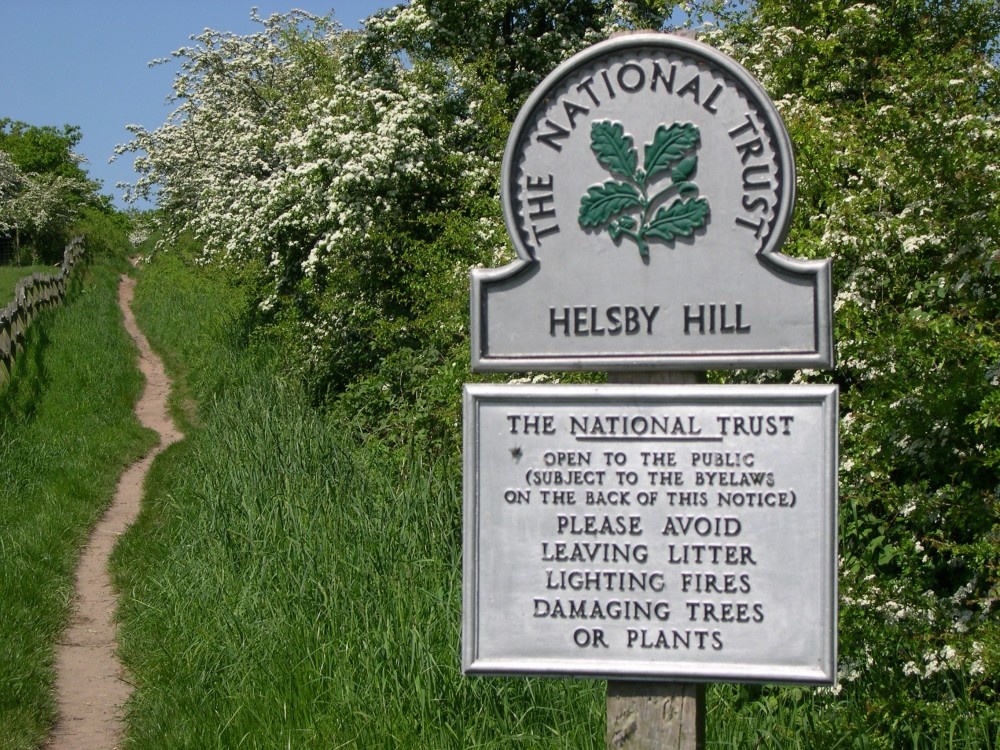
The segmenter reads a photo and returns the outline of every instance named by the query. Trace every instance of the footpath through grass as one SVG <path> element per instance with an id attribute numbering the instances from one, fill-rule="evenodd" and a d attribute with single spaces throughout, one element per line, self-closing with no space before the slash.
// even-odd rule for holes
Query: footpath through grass
<path id="1" fill-rule="evenodd" d="M 121 471 L 152 444 L 153 435 L 139 426 L 132 410 L 143 383 L 135 365 L 136 349 L 122 326 L 117 304 L 118 277 L 125 264 L 99 259 L 85 272 L 86 283 L 66 303 L 43 314 L 31 326 L 26 350 L 19 356 L 11 382 L 0 389 L 0 609 L 0 748 L 37 748 L 55 717 L 53 647 L 66 623 L 70 609 L 77 557 L 93 526 L 111 500 Z"/>
<path id="2" fill-rule="evenodd" d="M 114 560 L 120 587 L 127 592 L 121 645 L 138 687 L 128 711 L 128 748 L 523 748 L 595 748 L 604 746 L 604 687 L 596 682 L 462 678 L 459 659 L 461 522 L 460 467 L 446 461 L 388 454 L 314 411 L 274 373 L 281 367 L 278 353 L 241 348 L 235 319 L 240 307 L 222 281 L 172 255 L 161 255 L 141 273 L 135 302 L 140 326 L 188 387 L 198 406 L 197 426 L 155 463 L 143 515 L 119 546 Z"/>

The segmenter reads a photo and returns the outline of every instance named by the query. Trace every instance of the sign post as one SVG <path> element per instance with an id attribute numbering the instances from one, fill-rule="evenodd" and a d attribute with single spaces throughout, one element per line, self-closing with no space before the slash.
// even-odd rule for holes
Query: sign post
<path id="1" fill-rule="evenodd" d="M 669 747 L 678 750 L 704 750 L 706 738 L 706 708 L 705 685 L 698 683 L 657 682 L 641 682 L 608 680 L 606 687 L 606 720 L 605 745 L 610 750 L 624 750 Z M 624 384 L 631 383 L 690 385 L 705 383 L 704 373 L 666 370 L 643 373 L 609 373 L 608 383 Z"/>
<path id="2" fill-rule="evenodd" d="M 642 683 L 619 681 L 608 681 L 606 748 L 668 748 L 680 750 L 700 750 L 705 747 L 705 686 L 697 683 Z"/>
<path id="3" fill-rule="evenodd" d="M 646 33 L 612 39 L 583 51 L 554 70 L 531 95 L 514 124 L 504 157 L 501 197 L 517 260 L 504 268 L 473 270 L 471 304 L 473 371 L 595 370 L 610 373 L 608 386 L 466 385 L 464 400 L 463 672 L 467 673 L 589 677 L 608 680 L 608 747 L 699 747 L 704 745 L 704 683 L 715 681 L 832 684 L 836 673 L 837 390 L 835 386 L 707 386 L 696 371 L 727 368 L 831 366 L 833 357 L 829 261 L 798 261 L 780 254 L 793 208 L 795 176 L 791 145 L 777 111 L 757 82 L 731 58 L 685 37 Z"/>

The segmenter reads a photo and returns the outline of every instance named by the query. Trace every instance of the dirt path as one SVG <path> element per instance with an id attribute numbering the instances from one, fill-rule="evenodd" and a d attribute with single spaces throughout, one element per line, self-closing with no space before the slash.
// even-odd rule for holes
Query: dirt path
<path id="1" fill-rule="evenodd" d="M 81 556 L 77 572 L 74 606 L 70 624 L 57 647 L 56 661 L 59 719 L 45 747 L 49 750 L 111 750 L 120 742 L 123 707 L 132 690 L 116 653 L 117 626 L 113 618 L 117 600 L 108 572 L 109 556 L 119 537 L 138 517 L 144 479 L 155 456 L 182 437 L 169 417 L 167 403 L 170 385 L 161 360 L 154 354 L 137 326 L 131 310 L 136 280 L 123 276 L 119 288 L 119 303 L 124 315 L 126 329 L 139 347 L 139 367 L 146 379 L 146 385 L 135 409 L 141 423 L 159 433 L 161 442 L 143 458 L 128 468 L 120 479 L 112 505 L 95 527 Z"/>

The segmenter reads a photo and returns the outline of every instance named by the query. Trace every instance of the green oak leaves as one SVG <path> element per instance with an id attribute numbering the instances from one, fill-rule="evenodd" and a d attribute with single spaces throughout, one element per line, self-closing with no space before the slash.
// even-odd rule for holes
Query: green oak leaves
<path id="1" fill-rule="evenodd" d="M 591 149 L 601 165 L 617 178 L 589 188 L 580 203 L 579 222 L 584 229 L 606 229 L 617 244 L 621 237 L 630 237 L 638 246 L 641 256 L 648 257 L 650 238 L 672 243 L 675 238 L 690 236 L 707 222 L 710 207 L 706 198 L 696 196 L 699 187 L 689 180 L 697 169 L 697 157 L 693 153 L 700 143 L 699 129 L 691 123 L 660 124 L 651 143 L 645 144 L 642 167 L 631 135 L 626 133 L 621 122 L 595 121 L 591 129 Z M 649 191 L 655 183 L 660 190 L 650 197 Z M 669 181 L 664 187 L 663 179 L 669 175 Z"/>

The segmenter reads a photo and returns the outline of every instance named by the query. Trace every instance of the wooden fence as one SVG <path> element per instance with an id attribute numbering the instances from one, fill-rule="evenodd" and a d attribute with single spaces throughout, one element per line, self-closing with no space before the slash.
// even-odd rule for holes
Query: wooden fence
<path id="1" fill-rule="evenodd" d="M 23 349 L 28 328 L 41 311 L 60 303 L 64 298 L 70 274 L 83 255 L 84 250 L 82 237 L 77 237 L 65 248 L 63 261 L 58 272 L 54 274 L 34 274 L 18 281 L 15 287 L 15 297 L 0 313 L 0 384 L 5 383 L 11 376 L 15 356 Z"/>

